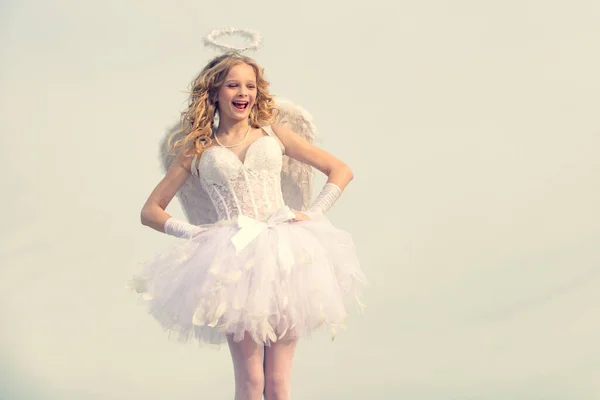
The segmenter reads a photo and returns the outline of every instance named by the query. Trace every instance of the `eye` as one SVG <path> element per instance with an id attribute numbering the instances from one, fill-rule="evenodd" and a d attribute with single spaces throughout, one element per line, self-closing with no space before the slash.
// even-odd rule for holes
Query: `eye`
<path id="1" fill-rule="evenodd" d="M 233 88 L 237 87 L 237 84 L 229 84 L 228 87 Z"/>

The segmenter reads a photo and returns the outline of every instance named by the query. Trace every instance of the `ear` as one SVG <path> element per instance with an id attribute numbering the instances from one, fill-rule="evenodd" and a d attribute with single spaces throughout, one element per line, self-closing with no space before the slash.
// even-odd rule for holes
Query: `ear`
<path id="1" fill-rule="evenodd" d="M 213 88 L 208 90 L 208 99 L 210 104 L 216 105 L 218 102 L 218 97 L 219 91 Z"/>

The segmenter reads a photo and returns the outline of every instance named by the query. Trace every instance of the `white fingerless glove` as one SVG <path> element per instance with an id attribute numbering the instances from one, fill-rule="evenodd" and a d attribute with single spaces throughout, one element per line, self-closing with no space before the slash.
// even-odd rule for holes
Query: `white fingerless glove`
<path id="1" fill-rule="evenodd" d="M 308 210 L 310 212 L 325 213 L 335 202 L 341 195 L 342 191 L 338 185 L 331 183 L 326 183 L 321 191 Z"/>
<path id="2" fill-rule="evenodd" d="M 190 239 L 198 234 L 207 230 L 207 228 L 191 224 L 181 220 L 171 217 L 165 222 L 164 227 L 164 233 L 180 238 Z"/>

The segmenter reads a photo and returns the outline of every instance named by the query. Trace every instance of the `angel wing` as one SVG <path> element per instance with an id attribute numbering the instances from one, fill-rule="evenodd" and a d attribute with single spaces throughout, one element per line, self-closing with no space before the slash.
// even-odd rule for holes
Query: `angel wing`
<path id="1" fill-rule="evenodd" d="M 305 210 L 309 208 L 312 197 L 312 183 L 315 169 L 311 166 L 284 155 L 281 176 L 282 193 L 285 204 L 292 208 L 299 210 Z M 191 176 L 180 189 L 177 194 L 183 211 L 188 221 L 194 225 L 211 224 L 217 222 L 217 214 L 207 193 L 201 185 L 200 180 Z M 316 128 L 312 123 L 312 117 L 307 111 L 290 101 L 282 99 L 276 99 L 275 106 L 279 111 L 276 122 L 289 128 L 312 144 L 318 140 Z M 164 171 L 167 171 L 175 156 L 169 154 L 167 143 L 169 137 L 178 127 L 178 123 L 166 132 L 160 144 L 160 158 Z"/>
<path id="2" fill-rule="evenodd" d="M 312 185 L 314 173 L 314 168 L 311 166 L 284 155 L 281 177 L 282 190 L 285 203 L 292 208 L 299 210 L 305 210 L 309 208 L 312 198 Z M 279 112 L 276 123 L 286 126 L 309 142 L 314 144 L 317 140 L 317 131 L 312 122 L 312 116 L 304 109 L 288 100 L 281 99 L 277 99 L 275 105 Z"/>

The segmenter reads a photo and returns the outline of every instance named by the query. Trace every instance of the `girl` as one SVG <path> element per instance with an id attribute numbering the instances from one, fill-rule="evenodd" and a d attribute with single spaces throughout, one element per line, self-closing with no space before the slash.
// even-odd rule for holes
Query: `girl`
<path id="1" fill-rule="evenodd" d="M 228 342 L 233 362 L 235 379 L 235 399 L 260 399 L 264 393 L 266 399 L 289 399 L 293 356 L 298 338 L 307 336 L 319 327 L 327 327 L 333 335 L 347 315 L 343 300 L 357 297 L 360 284 L 365 282 L 350 234 L 332 226 L 324 214 L 333 204 L 354 176 L 347 165 L 282 124 L 271 123 L 277 115 L 277 110 L 261 68 L 253 59 L 231 52 L 212 59 L 193 82 L 188 108 L 182 115 L 181 130 L 169 142 L 176 155 L 165 176 L 151 193 L 141 211 L 141 224 L 185 240 L 167 251 L 157 254 L 134 280 L 135 287 L 149 302 L 151 314 L 168 330 L 177 332 L 182 341 L 191 338 L 212 343 Z M 327 182 L 310 207 L 301 211 L 286 206 L 282 195 L 281 174 L 284 155 L 299 162 L 312 166 L 328 176 Z M 190 179 L 204 191 L 215 217 L 211 224 L 192 224 L 172 217 L 164 211 L 175 195 Z M 218 127 L 212 129 L 218 115 Z"/>

